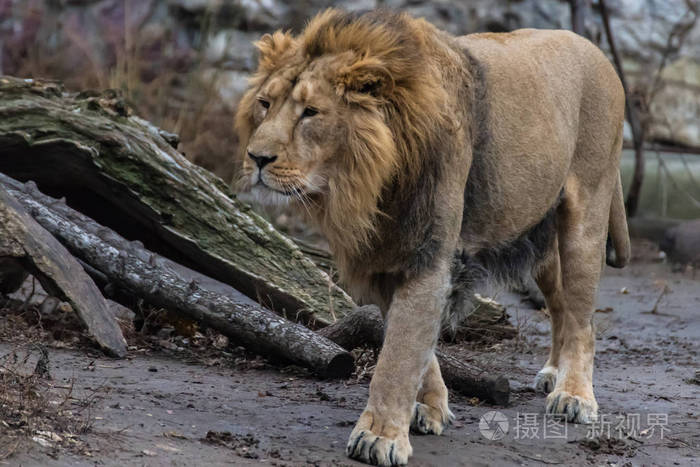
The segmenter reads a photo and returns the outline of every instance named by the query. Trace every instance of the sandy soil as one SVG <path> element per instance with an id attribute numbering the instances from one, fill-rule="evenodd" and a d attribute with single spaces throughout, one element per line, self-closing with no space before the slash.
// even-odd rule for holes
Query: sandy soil
<path id="1" fill-rule="evenodd" d="M 543 312 L 529 308 L 516 295 L 499 295 L 521 332 L 519 338 L 487 347 L 463 346 L 452 350 L 510 378 L 514 391 L 509 407 L 495 407 L 462 397 L 451 397 L 451 406 L 458 418 L 443 436 L 411 436 L 414 452 L 410 466 L 493 465 L 698 465 L 700 452 L 700 386 L 694 380 L 700 346 L 700 281 L 685 273 L 672 273 L 668 265 L 643 262 L 621 271 L 608 269 L 600 287 L 595 387 L 601 413 L 610 421 L 611 437 L 599 434 L 607 425 L 597 424 L 595 434 L 586 426 L 566 425 L 566 437 L 557 437 L 553 429 L 544 434 L 544 396 L 530 390 L 532 379 L 546 358 L 550 327 Z M 367 398 L 368 386 L 366 378 L 360 381 L 319 381 L 291 367 L 263 365 L 263 369 L 247 369 L 236 366 L 208 366 L 183 362 L 176 352 L 133 352 L 128 360 L 114 360 L 82 351 L 50 348 L 51 374 L 56 385 L 75 380 L 74 392 L 94 395 L 93 429 L 81 437 L 86 447 L 83 454 L 47 448 L 33 443 L 4 462 L 10 465 L 347 465 L 359 465 L 343 455 L 347 437 Z M 480 431 L 480 418 L 495 409 L 508 421 L 508 431 L 501 439 L 489 440 Z M 619 415 L 630 428 L 625 434 L 615 430 Z M 0 344 L 0 355 L 8 350 L 9 344 Z M 652 431 L 647 422 L 659 421 Z M 634 426 L 637 413 L 641 426 Z"/>

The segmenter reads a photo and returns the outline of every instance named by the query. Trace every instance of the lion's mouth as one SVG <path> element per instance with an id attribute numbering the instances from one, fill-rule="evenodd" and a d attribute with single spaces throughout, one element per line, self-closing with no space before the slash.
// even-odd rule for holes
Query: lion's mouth
<path id="1" fill-rule="evenodd" d="M 262 179 L 262 174 L 259 174 L 257 181 L 254 186 L 260 186 L 277 193 L 287 196 L 303 195 L 304 194 L 303 190 L 297 187 L 292 187 L 288 189 L 284 190 L 276 188 L 271 186 Z"/>

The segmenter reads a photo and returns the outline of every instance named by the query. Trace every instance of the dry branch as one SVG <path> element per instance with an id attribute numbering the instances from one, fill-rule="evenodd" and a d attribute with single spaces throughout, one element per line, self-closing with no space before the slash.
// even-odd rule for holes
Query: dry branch
<path id="1" fill-rule="evenodd" d="M 296 245 L 237 199 L 220 179 L 191 163 L 172 147 L 175 139 L 142 119 L 130 115 L 123 101 L 113 92 L 67 95 L 56 83 L 0 77 L 0 172 L 22 181 L 34 180 L 44 192 L 57 197 L 65 196 L 68 204 L 127 238 L 141 240 L 149 249 L 230 285 L 281 314 L 324 325 L 332 322 L 331 308 L 339 318 L 355 307 L 352 300 L 338 287 L 302 253 Z"/>
<path id="2" fill-rule="evenodd" d="M 460 361 L 453 357 L 438 350 L 436 352 L 446 386 L 464 395 L 481 399 L 499 405 L 507 405 L 509 400 L 509 381 L 503 376 L 487 376 L 484 370 Z M 374 306 L 364 306 L 357 309 L 335 323 L 317 332 L 345 348 L 350 349 L 364 345 L 370 345 L 376 347 L 381 347 L 383 339 L 383 322 L 379 309 Z"/>
<path id="3" fill-rule="evenodd" d="M 69 302 L 90 333 L 104 350 L 113 356 L 122 357 L 126 355 L 126 342 L 109 306 L 94 283 L 68 251 L 48 232 L 29 216 L 13 197 L 0 185 L 0 257 L 13 258 L 19 261 L 23 267 L 34 274 L 46 291 Z"/>
<path id="4" fill-rule="evenodd" d="M 354 368 L 353 357 L 338 345 L 299 324 L 293 323 L 262 307 L 229 286 L 204 277 L 147 250 L 138 242 L 130 242 L 69 207 L 65 204 L 40 193 L 33 183 L 22 184 L 0 174 L 0 186 L 4 186 L 42 226 L 63 243 L 75 255 L 114 285 L 135 295 L 154 305 L 159 306 L 215 329 L 255 352 L 280 357 L 313 369 L 324 377 L 348 377 Z"/>

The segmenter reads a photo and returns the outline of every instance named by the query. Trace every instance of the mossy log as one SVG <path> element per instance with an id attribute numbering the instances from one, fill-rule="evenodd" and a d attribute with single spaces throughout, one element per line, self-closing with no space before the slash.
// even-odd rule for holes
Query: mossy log
<path id="1" fill-rule="evenodd" d="M 228 336 L 234 341 L 258 353 L 282 358 L 310 368 L 323 377 L 348 377 L 354 368 L 354 361 L 350 353 L 331 341 L 315 333 L 303 325 L 292 322 L 264 308 L 231 287 L 199 274 L 145 249 L 141 242 L 129 242 L 110 229 L 100 225 L 61 202 L 42 194 L 32 181 L 24 185 L 0 173 L 0 196 L 5 188 L 23 206 L 46 231 L 45 235 L 61 246 L 49 233 L 59 240 L 95 274 L 103 277 L 113 286 L 155 305 L 214 329 Z M 93 282 L 86 277 L 75 281 L 79 285 L 84 281 Z M 75 261 L 71 255 L 61 247 L 70 260 Z M 84 275 L 81 267 L 76 262 L 75 266 Z"/>
<path id="2" fill-rule="evenodd" d="M 79 318 L 85 325 L 98 344 L 109 354 L 118 357 L 124 357 L 126 353 L 126 341 L 110 308 L 97 287 L 73 256 L 48 232 L 26 213 L 17 201 L 0 184 L 0 259 L 13 259 L 15 264 L 32 273 L 39 281 L 47 292 L 70 303 Z"/>
<path id="3" fill-rule="evenodd" d="M 34 180 L 42 191 L 55 197 L 65 197 L 68 204 L 130 240 L 140 240 L 149 249 L 230 285 L 274 311 L 313 326 L 325 326 L 355 308 L 352 300 L 292 242 L 235 197 L 224 182 L 209 172 L 192 164 L 175 149 L 177 138 L 130 114 L 126 105 L 115 92 L 68 94 L 54 82 L 0 77 L 0 172 L 22 181 Z"/>

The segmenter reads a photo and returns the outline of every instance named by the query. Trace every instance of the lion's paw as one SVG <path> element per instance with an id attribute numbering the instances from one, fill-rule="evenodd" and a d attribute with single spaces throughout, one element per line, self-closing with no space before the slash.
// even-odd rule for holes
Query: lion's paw
<path id="1" fill-rule="evenodd" d="M 556 384 L 557 376 L 557 368 L 550 366 L 546 366 L 537 373 L 534 383 L 535 390 L 548 394 L 553 391 Z"/>
<path id="2" fill-rule="evenodd" d="M 413 453 L 407 436 L 400 436 L 395 439 L 377 435 L 367 429 L 354 429 L 350 436 L 346 450 L 347 455 L 352 458 L 370 464 L 381 466 L 388 466 L 403 465 L 407 464 L 409 456 Z"/>
<path id="3" fill-rule="evenodd" d="M 555 390 L 548 395 L 546 401 L 546 413 L 561 415 L 569 422 L 585 424 L 594 423 L 598 418 L 598 405 L 595 399 L 587 399 L 581 396 L 575 395 L 563 390 Z"/>
<path id="4" fill-rule="evenodd" d="M 417 402 L 415 406 L 414 412 L 411 424 L 411 428 L 414 432 L 422 434 L 428 434 L 441 435 L 444 429 L 456 418 L 446 406 L 444 410 L 438 409 L 422 403 Z"/>

